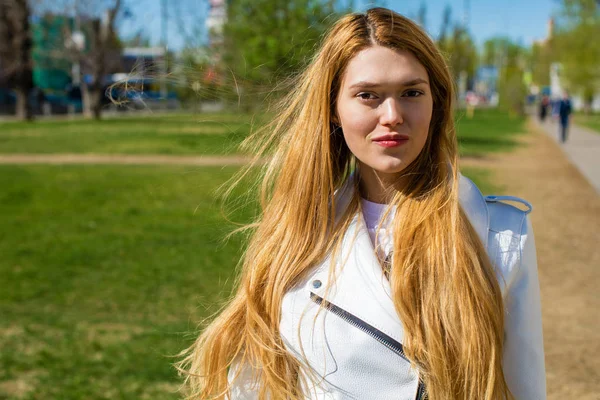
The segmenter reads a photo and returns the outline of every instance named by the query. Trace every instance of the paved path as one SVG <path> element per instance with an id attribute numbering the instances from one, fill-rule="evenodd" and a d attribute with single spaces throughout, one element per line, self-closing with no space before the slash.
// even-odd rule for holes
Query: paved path
<path id="1" fill-rule="evenodd" d="M 494 184 L 503 189 L 503 193 L 522 197 L 533 204 L 532 219 L 538 258 L 538 268 L 541 290 L 548 396 L 548 400 L 576 399 L 581 400 L 600 400 L 600 329 L 598 283 L 600 279 L 600 232 L 600 197 L 598 193 L 550 137 L 532 123 L 533 133 L 521 137 L 524 143 L 513 152 L 498 154 L 488 159 L 486 167 L 492 171 Z"/>
<path id="2" fill-rule="evenodd" d="M 600 133 L 596 133 L 589 129 L 574 125 L 570 126 L 569 134 L 566 144 L 559 143 L 559 127 L 557 122 L 552 120 L 548 120 L 544 123 L 540 123 L 536 118 L 535 123 L 557 142 L 572 164 L 576 166 L 594 188 L 600 195 Z"/>
<path id="3" fill-rule="evenodd" d="M 0 164 L 52 164 L 56 165 L 71 164 L 111 164 L 134 165 L 184 165 L 207 166 L 226 166 L 230 165 L 235 166 L 248 164 L 252 161 L 252 157 L 236 156 L 192 156 L 150 155 L 102 154 L 0 154 Z"/>

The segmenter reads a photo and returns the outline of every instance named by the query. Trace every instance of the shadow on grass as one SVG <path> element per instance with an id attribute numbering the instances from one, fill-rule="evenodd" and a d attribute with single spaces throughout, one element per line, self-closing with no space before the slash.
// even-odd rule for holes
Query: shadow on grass
<path id="1" fill-rule="evenodd" d="M 483 137 L 463 137 L 458 138 L 459 148 L 465 149 L 461 154 L 485 158 L 485 153 L 494 152 L 512 151 L 519 143 L 515 136 L 502 138 L 496 137 L 491 137 L 487 138 Z"/>

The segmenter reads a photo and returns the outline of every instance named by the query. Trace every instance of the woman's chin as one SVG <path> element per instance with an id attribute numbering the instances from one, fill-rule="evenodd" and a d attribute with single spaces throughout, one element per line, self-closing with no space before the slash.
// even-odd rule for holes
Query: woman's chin
<path id="1" fill-rule="evenodd" d="M 371 167 L 377 174 L 384 174 L 389 175 L 398 174 L 402 172 L 408 165 L 400 160 L 396 160 L 394 161 L 384 163 L 380 163 Z"/>

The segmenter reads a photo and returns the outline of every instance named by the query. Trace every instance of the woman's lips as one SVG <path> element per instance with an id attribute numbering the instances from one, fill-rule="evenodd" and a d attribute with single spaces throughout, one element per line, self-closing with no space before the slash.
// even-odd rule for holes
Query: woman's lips
<path id="1" fill-rule="evenodd" d="M 380 146 L 388 148 L 400 146 L 408 142 L 408 136 L 387 135 L 380 137 L 371 140 L 376 144 Z"/>

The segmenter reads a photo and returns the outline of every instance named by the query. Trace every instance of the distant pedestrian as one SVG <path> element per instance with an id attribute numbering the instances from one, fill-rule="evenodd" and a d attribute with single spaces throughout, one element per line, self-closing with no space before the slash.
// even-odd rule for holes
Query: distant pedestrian
<path id="1" fill-rule="evenodd" d="M 568 92 L 564 90 L 563 98 L 559 100 L 558 109 L 558 113 L 560 128 L 560 139 L 562 143 L 565 143 L 567 138 L 569 121 L 572 110 L 571 101 Z"/>
<path id="2" fill-rule="evenodd" d="M 540 100 L 539 117 L 541 122 L 544 122 L 547 116 L 549 105 L 550 107 L 550 100 L 548 96 L 547 95 L 543 95 L 541 101 Z"/>

